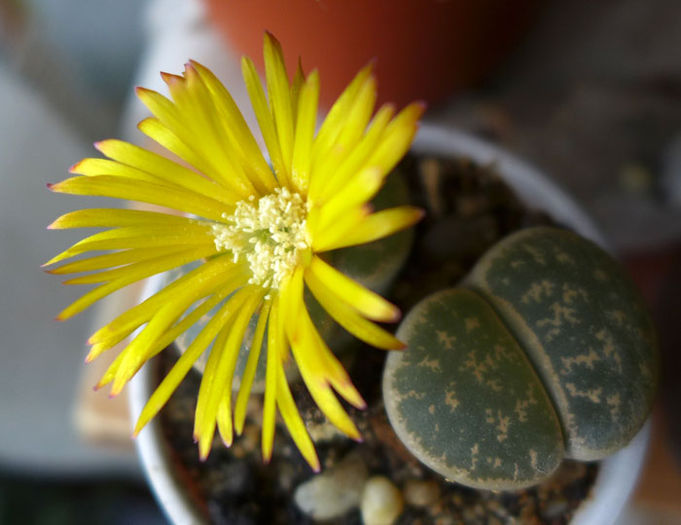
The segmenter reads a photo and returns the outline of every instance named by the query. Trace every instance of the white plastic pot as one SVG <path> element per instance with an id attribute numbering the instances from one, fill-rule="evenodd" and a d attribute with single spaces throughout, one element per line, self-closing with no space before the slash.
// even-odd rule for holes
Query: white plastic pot
<path id="1" fill-rule="evenodd" d="M 500 148 L 456 130 L 423 124 L 412 147 L 413 152 L 467 157 L 479 164 L 494 164 L 497 171 L 528 207 L 545 211 L 555 220 L 571 228 L 607 249 L 607 244 L 592 221 L 577 203 L 539 171 Z M 572 520 L 572 525 L 612 525 L 624 507 L 634 487 L 644 461 L 650 434 L 649 421 L 628 446 L 601 462 L 597 478 L 589 496 L 585 499 Z M 189 495 L 172 464 L 169 451 L 161 432 L 160 421 L 157 417 L 137 437 L 137 447 L 141 462 L 153 491 L 170 521 L 178 525 L 203 523 L 204 519 Z M 151 368 L 145 365 L 130 383 L 130 405 L 132 417 L 136 420 L 153 389 Z M 149 280 L 146 292 L 148 296 L 158 287 L 160 280 L 158 276 Z"/>

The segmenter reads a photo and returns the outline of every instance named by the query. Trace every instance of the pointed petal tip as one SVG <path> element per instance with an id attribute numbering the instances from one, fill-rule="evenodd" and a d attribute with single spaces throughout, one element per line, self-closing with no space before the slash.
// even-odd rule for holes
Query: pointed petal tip
<path id="1" fill-rule="evenodd" d="M 142 86 L 136 86 L 135 89 L 135 93 L 138 98 L 139 98 L 153 91 L 153 90 L 146 88 Z"/>
<path id="2" fill-rule="evenodd" d="M 72 174 L 74 174 L 78 168 L 83 162 L 86 159 L 83 159 L 73 164 L 68 168 L 68 172 Z"/>
<path id="3" fill-rule="evenodd" d="M 265 30 L 264 33 L 264 39 L 265 41 L 270 40 L 276 42 L 278 42 L 276 38 L 273 33 L 268 30 Z"/>
<path id="4" fill-rule="evenodd" d="M 151 116 L 144 118 L 137 123 L 136 125 L 137 129 L 143 132 L 144 134 L 144 127 L 149 123 L 155 119 L 155 117 Z"/>
<path id="5" fill-rule="evenodd" d="M 42 264 L 41 267 L 51 266 L 52 265 L 68 257 L 63 257 L 62 254 L 58 254 L 58 255 L 54 257 L 48 261 Z"/>
<path id="6" fill-rule="evenodd" d="M 107 145 L 115 141 L 117 139 L 103 139 L 93 143 L 94 148 L 101 153 L 105 155 L 106 155 L 105 148 L 106 150 Z"/>
<path id="7" fill-rule="evenodd" d="M 173 74 L 166 72 L 160 72 L 161 77 L 162 79 L 167 85 L 171 86 L 177 83 L 180 83 L 184 81 L 183 77 Z"/>
<path id="8" fill-rule="evenodd" d="M 402 313 L 400 309 L 398 307 L 394 306 L 394 310 L 392 312 L 390 316 L 389 322 L 395 323 L 400 321 L 402 317 Z"/>
<path id="9" fill-rule="evenodd" d="M 120 394 L 123 389 L 126 383 L 122 383 L 124 384 L 118 385 L 114 384 L 111 389 L 111 390 L 108 396 L 110 400 L 116 397 Z"/>

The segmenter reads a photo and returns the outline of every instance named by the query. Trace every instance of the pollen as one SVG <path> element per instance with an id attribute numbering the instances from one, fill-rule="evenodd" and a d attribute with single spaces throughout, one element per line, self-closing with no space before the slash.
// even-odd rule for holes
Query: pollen
<path id="1" fill-rule="evenodd" d="M 234 262 L 246 261 L 251 269 L 249 283 L 256 284 L 269 289 L 278 288 L 283 279 L 292 274 L 301 259 L 302 252 L 309 249 L 306 230 L 307 204 L 300 194 L 291 191 L 285 188 L 276 188 L 274 192 L 258 199 L 252 196 L 247 200 L 238 202 L 232 214 L 223 214 L 224 223 L 215 223 L 212 227 L 216 248 L 221 251 L 231 251 Z"/>

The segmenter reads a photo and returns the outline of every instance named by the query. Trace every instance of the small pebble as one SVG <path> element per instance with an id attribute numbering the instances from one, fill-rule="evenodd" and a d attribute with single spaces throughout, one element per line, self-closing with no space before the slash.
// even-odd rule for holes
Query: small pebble
<path id="1" fill-rule="evenodd" d="M 405 502 L 410 505 L 421 507 L 427 506 L 436 502 L 440 496 L 440 489 L 438 484 L 433 480 L 421 480 L 411 479 L 406 481 L 403 492 Z"/>
<path id="2" fill-rule="evenodd" d="M 365 525 L 391 525 L 401 513 L 404 505 L 401 492 L 390 480 L 383 476 L 374 476 L 367 481 L 362 492 L 360 508 L 363 521 Z"/>
<path id="3" fill-rule="evenodd" d="M 560 517 L 568 508 L 568 503 L 566 499 L 562 498 L 553 501 L 549 501 L 546 508 L 542 509 L 541 513 L 542 517 L 548 520 L 554 520 Z"/>
<path id="4" fill-rule="evenodd" d="M 297 487 L 294 494 L 294 500 L 299 509 L 305 514 L 316 520 L 328 520 L 342 516 L 359 505 L 363 487 L 368 476 L 368 469 L 358 454 L 350 454 L 332 468 L 314 476 Z"/>

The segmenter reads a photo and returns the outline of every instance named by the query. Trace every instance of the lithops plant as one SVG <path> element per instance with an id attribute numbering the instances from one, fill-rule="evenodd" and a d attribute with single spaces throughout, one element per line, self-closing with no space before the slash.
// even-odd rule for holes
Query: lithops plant
<path id="1" fill-rule="evenodd" d="M 496 245 L 481 258 L 460 288 L 441 291 L 421 300 L 404 319 L 397 334 L 408 346 L 405 351 L 388 355 L 383 381 L 383 395 L 389 419 L 399 438 L 418 459 L 447 478 L 474 487 L 502 490 L 526 487 L 549 477 L 564 457 L 582 460 L 601 459 L 627 444 L 640 428 L 650 412 L 655 386 L 657 362 L 655 336 L 651 321 L 635 288 L 616 261 L 592 243 L 568 231 L 543 227 L 519 231 Z"/>

